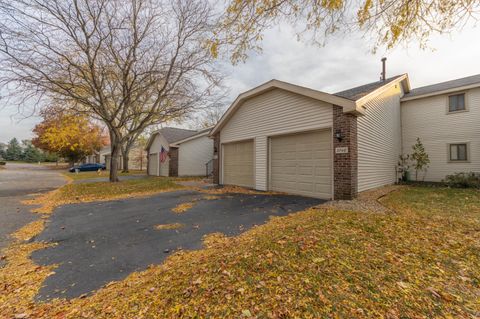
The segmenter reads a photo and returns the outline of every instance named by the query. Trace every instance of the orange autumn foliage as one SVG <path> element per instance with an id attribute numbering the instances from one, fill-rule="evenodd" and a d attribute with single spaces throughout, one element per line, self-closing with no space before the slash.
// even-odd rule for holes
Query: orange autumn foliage
<path id="1" fill-rule="evenodd" d="M 78 161 L 85 156 L 93 153 L 93 151 L 98 150 L 105 144 L 105 137 L 100 127 L 90 121 L 88 117 L 81 115 L 64 112 L 52 112 L 47 110 L 42 115 L 43 121 L 34 127 L 33 131 L 37 136 L 31 141 L 35 146 L 43 150 L 56 153 L 72 162 Z"/>

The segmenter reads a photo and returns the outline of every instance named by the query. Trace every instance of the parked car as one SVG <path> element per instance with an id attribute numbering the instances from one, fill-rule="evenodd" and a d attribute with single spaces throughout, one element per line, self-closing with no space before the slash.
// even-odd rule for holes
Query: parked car
<path id="1" fill-rule="evenodd" d="M 75 166 L 69 169 L 69 172 L 75 172 L 78 168 L 78 171 L 92 171 L 105 170 L 106 168 L 105 164 L 93 163 L 85 163 L 87 164 L 83 164 Z"/>

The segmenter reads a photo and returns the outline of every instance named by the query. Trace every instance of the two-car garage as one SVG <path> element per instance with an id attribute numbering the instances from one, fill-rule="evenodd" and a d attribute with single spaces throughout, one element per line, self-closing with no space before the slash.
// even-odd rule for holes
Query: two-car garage
<path id="1" fill-rule="evenodd" d="M 274 80 L 240 95 L 210 133 L 217 140 L 216 155 L 218 159 L 218 183 L 225 185 L 236 185 L 264 191 L 273 191 L 332 200 L 334 191 L 333 175 L 333 134 L 335 105 L 346 102 L 332 95 L 299 87 Z"/>
<path id="2" fill-rule="evenodd" d="M 321 198 L 331 198 L 332 188 L 331 129 L 305 132 L 268 137 L 267 176 L 268 180 L 267 185 L 268 190 Z M 223 144 L 223 184 L 255 188 L 255 139 Z"/>

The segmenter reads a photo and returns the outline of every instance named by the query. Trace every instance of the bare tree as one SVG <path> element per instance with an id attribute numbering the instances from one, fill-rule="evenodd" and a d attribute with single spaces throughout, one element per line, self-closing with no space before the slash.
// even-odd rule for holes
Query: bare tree
<path id="1" fill-rule="evenodd" d="M 224 106 L 221 104 L 214 104 L 209 107 L 204 109 L 197 113 L 191 116 L 193 121 L 192 128 L 199 129 L 203 129 L 215 126 L 219 120 L 220 120 L 224 113 Z"/>
<path id="2" fill-rule="evenodd" d="M 20 0 L 13 1 L 0 0 L 0 85 L 8 90 L 10 102 L 19 106 L 33 104 L 38 108 L 51 103 L 73 105 L 77 112 L 83 112 L 104 122 L 109 131 L 111 146 L 110 182 L 118 181 L 117 166 L 122 146 L 151 125 L 161 123 L 186 114 L 204 103 L 218 85 L 219 77 L 206 43 L 211 36 L 212 9 L 206 0 Z"/>
<path id="3" fill-rule="evenodd" d="M 128 137 L 123 144 L 121 149 L 122 159 L 122 172 L 126 173 L 127 172 L 129 171 L 129 159 L 130 161 L 129 155 L 131 150 L 135 145 L 143 131 L 139 131 L 135 134 L 133 134 Z"/>

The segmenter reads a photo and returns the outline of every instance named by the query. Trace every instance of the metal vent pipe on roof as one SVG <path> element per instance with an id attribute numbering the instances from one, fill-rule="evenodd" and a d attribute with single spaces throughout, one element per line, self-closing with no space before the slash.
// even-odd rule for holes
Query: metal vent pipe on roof
<path id="1" fill-rule="evenodd" d="M 381 60 L 382 62 L 382 66 L 381 81 L 385 81 L 386 79 L 386 62 L 387 58 L 385 57 L 384 56 Z"/>

